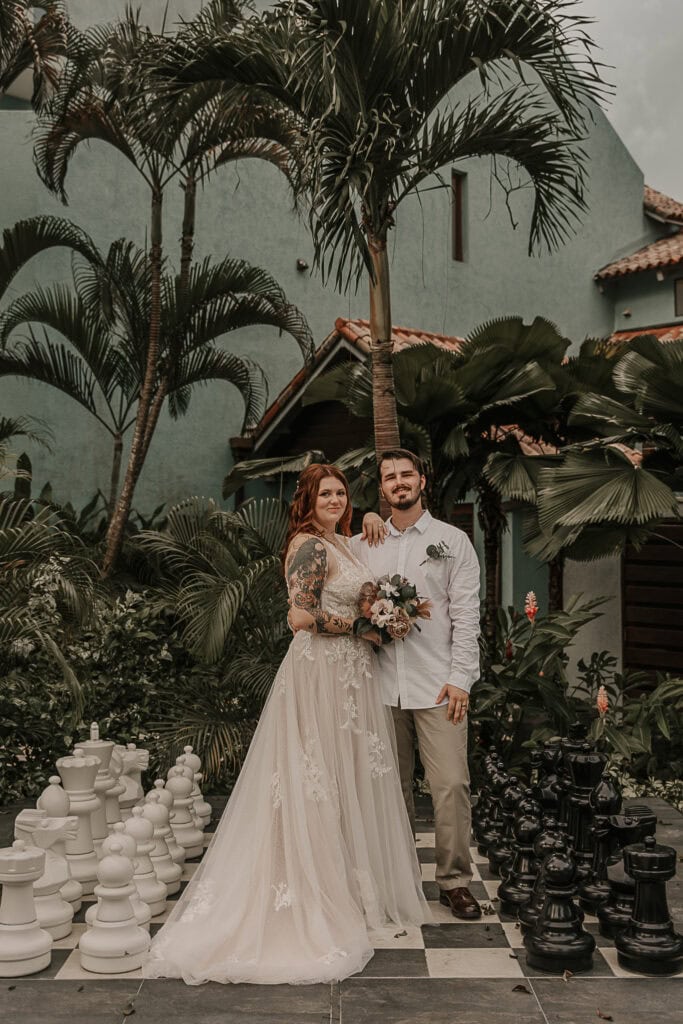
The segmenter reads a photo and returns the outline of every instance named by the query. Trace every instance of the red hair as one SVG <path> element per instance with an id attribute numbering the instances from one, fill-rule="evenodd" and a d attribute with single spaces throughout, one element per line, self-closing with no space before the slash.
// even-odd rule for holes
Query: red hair
<path id="1" fill-rule="evenodd" d="M 347 499 L 347 505 L 338 524 L 339 532 L 346 537 L 351 535 L 352 508 L 348 483 L 343 473 L 333 465 L 312 463 L 300 475 L 290 508 L 288 529 L 284 551 L 285 555 L 294 537 L 300 533 L 320 534 L 318 528 L 313 525 L 315 506 L 321 482 L 325 477 L 333 477 L 344 485 Z"/>

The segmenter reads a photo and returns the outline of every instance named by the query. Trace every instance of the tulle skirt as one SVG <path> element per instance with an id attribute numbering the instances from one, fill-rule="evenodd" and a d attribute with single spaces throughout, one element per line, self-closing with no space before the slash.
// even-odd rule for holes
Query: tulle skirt
<path id="1" fill-rule="evenodd" d="M 373 954 L 372 932 L 390 926 L 419 925 L 430 919 L 398 776 L 390 714 L 382 703 L 378 677 L 372 673 L 375 654 L 367 643 L 350 637 L 325 638 L 302 632 L 295 637 L 277 675 L 241 773 L 212 842 L 194 876 L 154 940 L 143 972 L 146 977 L 177 977 L 192 985 L 208 981 L 297 984 L 331 982 L 361 971 Z"/>

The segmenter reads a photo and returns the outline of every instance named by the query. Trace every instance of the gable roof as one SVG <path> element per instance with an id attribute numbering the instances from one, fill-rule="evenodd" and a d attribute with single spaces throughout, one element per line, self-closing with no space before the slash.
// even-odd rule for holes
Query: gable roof
<path id="1" fill-rule="evenodd" d="M 644 189 L 644 209 L 646 214 L 658 220 L 683 225 L 683 204 L 645 184 Z"/>
<path id="2" fill-rule="evenodd" d="M 632 254 L 623 257 L 605 266 L 594 275 L 595 280 L 602 281 L 644 271 L 677 265 L 683 262 L 683 232 L 665 237 L 640 248 Z"/>

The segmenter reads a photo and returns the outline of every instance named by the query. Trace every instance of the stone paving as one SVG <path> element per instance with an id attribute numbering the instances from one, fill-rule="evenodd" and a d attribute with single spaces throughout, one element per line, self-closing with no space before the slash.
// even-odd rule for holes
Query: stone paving
<path id="1" fill-rule="evenodd" d="M 114 978 L 89 974 L 80 969 L 76 947 L 85 908 L 77 915 L 73 934 L 55 945 L 51 967 L 33 977 L 0 981 L 0 1022 L 6 1024 L 121 1024 L 132 1019 L 140 1024 L 404 1024 L 580 1024 L 611 1019 L 617 1024 L 671 1024 L 681 1019 L 683 976 L 659 979 L 628 974 L 618 966 L 613 945 L 598 935 L 596 922 L 588 916 L 586 923 L 598 940 L 593 971 L 565 980 L 528 969 L 516 924 L 498 917 L 495 896 L 497 884 L 483 859 L 473 849 L 473 890 L 488 910 L 480 922 L 458 922 L 438 902 L 434 874 L 433 824 L 428 803 L 421 806 L 417 844 L 425 891 L 435 918 L 435 924 L 389 936 L 362 973 L 332 986 L 221 986 L 214 983 L 192 988 L 173 980 L 143 981 L 138 972 Z M 658 839 L 683 851 L 683 817 L 661 801 L 649 800 L 658 817 Z M 683 879 L 669 883 L 670 908 L 680 931 L 683 927 Z M 16 807 L 0 811 L 0 847 L 9 843 Z M 185 885 L 197 865 L 191 863 L 185 868 Z M 152 932 L 162 927 L 163 915 L 153 921 Z M 219 813 L 224 800 L 211 800 Z"/>

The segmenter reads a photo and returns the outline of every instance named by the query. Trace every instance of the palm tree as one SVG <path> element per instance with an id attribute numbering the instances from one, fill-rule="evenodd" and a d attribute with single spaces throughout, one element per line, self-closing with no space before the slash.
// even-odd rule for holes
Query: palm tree
<path id="1" fill-rule="evenodd" d="M 234 142 L 234 159 L 247 155 L 265 159 L 283 168 L 289 167 L 291 159 L 280 144 L 281 124 L 261 111 L 209 102 L 199 115 L 186 111 L 182 104 L 158 118 L 154 82 L 141 72 L 149 53 L 163 50 L 168 43 L 140 24 L 138 16 L 129 10 L 124 21 L 114 26 L 98 26 L 79 36 L 57 92 L 41 116 L 34 153 L 38 172 L 48 188 L 66 202 L 65 182 L 70 160 L 81 143 L 98 140 L 114 147 L 144 179 L 150 194 L 149 263 L 149 310 L 146 360 L 123 485 L 109 525 L 103 569 L 106 575 L 112 570 L 119 551 L 134 492 L 165 397 L 171 386 L 171 361 L 162 368 L 161 321 L 163 262 L 163 196 L 171 180 L 180 179 L 185 194 L 180 283 L 182 289 L 189 281 L 197 184 L 217 163 L 231 159 L 230 142 Z M 237 5 L 221 4 L 232 25 L 241 16 Z M 164 378 L 160 389 L 155 386 L 158 376 Z M 276 142 L 266 136 L 271 128 Z M 308 338 L 305 347 L 307 354 L 311 346 Z"/>
<path id="2" fill-rule="evenodd" d="M 565 0 L 345 0 L 285 0 L 237 33 L 199 26 L 189 40 L 179 39 L 174 55 L 157 70 L 171 83 L 170 90 L 200 108 L 208 96 L 228 94 L 241 84 L 274 98 L 298 117 L 304 146 L 304 171 L 299 185 L 310 201 L 310 222 L 318 267 L 342 289 L 366 275 L 369 283 L 375 449 L 395 446 L 399 438 L 392 364 L 390 267 L 386 243 L 401 201 L 435 184 L 447 187 L 439 169 L 471 157 L 489 156 L 520 166 L 535 193 L 529 245 L 557 246 L 568 236 L 583 208 L 586 165 L 580 142 L 592 103 L 604 90 L 585 30 L 588 19 L 568 11 Z"/>
<path id="3" fill-rule="evenodd" d="M 22 464 L 23 460 L 21 455 L 16 461 L 16 470 L 10 466 L 10 462 L 13 458 L 6 443 L 15 437 L 23 437 L 50 450 L 51 433 L 44 423 L 36 418 L 27 416 L 11 417 L 0 416 L 0 481 L 9 477 L 19 481 L 27 476 Z"/>
<path id="4" fill-rule="evenodd" d="M 70 39 L 73 31 L 67 19 L 66 6 L 63 0 L 6 0 L 0 6 L 0 97 L 26 72 L 32 72 L 33 85 L 31 101 L 35 109 L 40 109 L 57 86 L 67 54 Z"/>
<path id="5" fill-rule="evenodd" d="M 92 241 L 72 225 L 64 225 L 63 245 L 78 237 L 80 245 L 73 255 L 73 288 L 64 285 L 40 286 L 12 301 L 0 318 L 0 375 L 20 376 L 47 384 L 80 403 L 109 434 L 114 444 L 108 502 L 110 519 L 115 509 L 125 435 L 133 428 L 146 370 L 151 318 L 151 258 L 126 239 L 114 242 L 106 255 L 99 252 Z M 217 343 L 224 334 L 248 325 L 266 324 L 293 335 L 306 352 L 309 341 L 308 327 L 300 313 L 287 302 L 281 288 L 267 272 L 245 262 L 226 258 L 218 263 L 207 259 L 190 271 L 185 285 L 173 274 L 163 274 L 160 283 L 159 324 L 159 352 L 150 400 L 155 416 L 148 418 L 141 459 L 147 455 L 160 410 L 166 402 L 173 419 L 186 412 L 195 386 L 221 380 L 235 385 L 245 402 L 244 428 L 257 422 L 266 406 L 267 386 L 261 369 L 253 362 L 223 350 Z M 5 234 L 5 247 L 0 253 L 0 262 L 8 274 L 20 268 L 10 264 L 9 251 L 23 255 L 34 250 L 31 237 L 57 237 L 52 218 L 41 217 L 21 222 Z M 29 337 L 12 344 L 13 331 L 27 325 Z M 50 339 L 46 329 L 58 332 L 65 341 L 58 343 Z M 43 325 L 43 337 L 37 335 L 33 325 Z"/>

